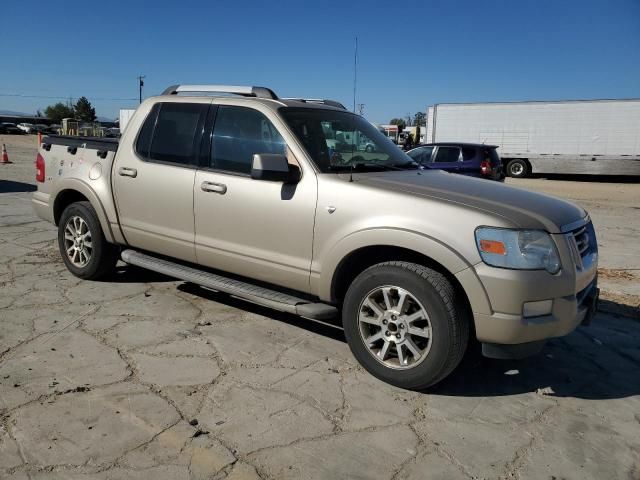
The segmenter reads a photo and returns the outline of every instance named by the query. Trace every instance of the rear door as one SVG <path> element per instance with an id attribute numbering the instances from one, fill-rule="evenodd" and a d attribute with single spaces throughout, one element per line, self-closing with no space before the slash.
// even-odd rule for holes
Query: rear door
<path id="1" fill-rule="evenodd" d="M 445 170 L 453 172 L 459 172 L 461 168 L 461 148 L 454 146 L 437 146 L 432 156 L 433 161 L 430 166 L 433 168 Z"/>
<path id="2" fill-rule="evenodd" d="M 195 261 L 193 202 L 193 188 L 204 124 L 211 100 L 189 99 L 189 102 L 177 101 L 160 102 L 154 105 L 143 120 L 129 126 L 118 151 L 113 176 L 113 187 L 121 228 L 127 242 L 134 247 L 189 261 Z"/>

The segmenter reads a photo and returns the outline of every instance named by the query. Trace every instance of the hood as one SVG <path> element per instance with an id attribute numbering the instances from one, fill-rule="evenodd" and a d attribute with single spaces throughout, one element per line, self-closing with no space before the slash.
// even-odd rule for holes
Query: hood
<path id="1" fill-rule="evenodd" d="M 434 170 L 363 173 L 353 175 L 354 181 L 371 187 L 431 198 L 463 205 L 502 217 L 519 228 L 542 229 L 552 233 L 560 233 L 563 226 L 583 219 L 587 214 L 585 210 L 571 202 L 547 195 L 533 192 L 497 182 Z"/>

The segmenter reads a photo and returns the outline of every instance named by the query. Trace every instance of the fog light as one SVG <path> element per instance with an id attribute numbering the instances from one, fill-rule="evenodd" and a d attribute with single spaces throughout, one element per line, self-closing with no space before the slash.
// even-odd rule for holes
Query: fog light
<path id="1" fill-rule="evenodd" d="M 534 317 L 546 315 L 550 314 L 552 310 L 553 300 L 544 300 L 542 301 L 528 302 L 524 303 L 523 308 L 523 317 Z"/>

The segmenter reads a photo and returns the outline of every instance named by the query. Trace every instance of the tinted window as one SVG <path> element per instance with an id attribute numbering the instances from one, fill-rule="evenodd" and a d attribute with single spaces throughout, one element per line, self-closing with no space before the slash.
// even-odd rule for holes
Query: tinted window
<path id="1" fill-rule="evenodd" d="M 458 147 L 438 147 L 438 148 L 434 162 L 456 162 L 459 160 L 460 150 Z"/>
<path id="2" fill-rule="evenodd" d="M 146 119 L 140 131 L 136 144 L 136 150 L 142 157 L 149 158 L 149 151 L 154 128 L 160 104 L 155 104 Z"/>
<path id="3" fill-rule="evenodd" d="M 407 152 L 407 155 L 411 157 L 416 163 L 421 164 L 431 163 L 432 157 L 433 147 L 425 147 L 423 148 L 418 148 L 411 151 Z"/>
<path id="4" fill-rule="evenodd" d="M 254 154 L 286 154 L 285 142 L 273 125 L 263 114 L 256 110 L 244 107 L 228 106 L 219 106 L 214 127 L 211 166 L 217 169 L 248 174 L 251 170 L 252 159 Z"/>
<path id="5" fill-rule="evenodd" d="M 463 161 L 467 161 L 474 160 L 476 156 L 476 149 L 471 147 L 464 147 L 466 148 L 462 148 L 462 151 Z"/>
<path id="6" fill-rule="evenodd" d="M 489 160 L 492 165 L 497 165 L 501 164 L 501 160 L 499 155 L 496 149 L 492 148 L 490 149 L 485 150 L 485 157 L 488 157 Z"/>
<path id="7" fill-rule="evenodd" d="M 194 163 L 195 156 L 198 151 L 198 144 L 200 137 L 199 132 L 202 128 L 208 105 L 204 104 L 172 103 L 164 103 L 160 105 L 148 155 L 149 159 L 182 164 L 189 164 Z M 139 138 L 140 142 L 145 140 Z"/>

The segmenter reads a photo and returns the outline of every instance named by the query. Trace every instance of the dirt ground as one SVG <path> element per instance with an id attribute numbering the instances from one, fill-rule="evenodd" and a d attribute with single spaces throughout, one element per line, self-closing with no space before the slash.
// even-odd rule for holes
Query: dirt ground
<path id="1" fill-rule="evenodd" d="M 640 478 L 640 322 L 638 318 L 639 273 L 640 185 L 534 179 L 507 182 L 575 200 L 589 209 L 599 234 L 601 277 L 605 300 L 592 325 L 550 342 L 539 356 L 520 361 L 494 361 L 469 354 L 451 377 L 426 393 L 399 390 L 372 378 L 352 358 L 339 325 L 313 322 L 257 306 L 166 277 L 123 265 L 105 282 L 84 282 L 67 273 L 55 244 L 56 228 L 35 217 L 30 206 L 36 138 L 0 136 L 14 164 L 0 166 L 0 478 L 48 480 L 175 479 L 427 479 L 533 478 L 537 479 Z"/>

